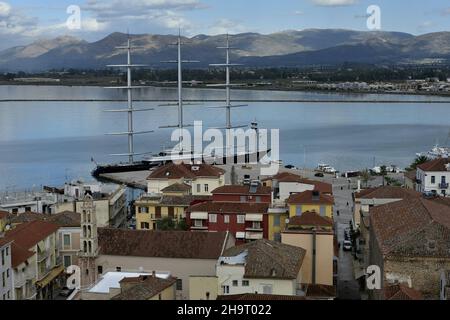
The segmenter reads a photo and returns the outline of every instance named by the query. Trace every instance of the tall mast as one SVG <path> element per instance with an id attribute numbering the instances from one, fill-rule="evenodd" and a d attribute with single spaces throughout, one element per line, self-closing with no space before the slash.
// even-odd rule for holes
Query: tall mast
<path id="1" fill-rule="evenodd" d="M 133 113 L 138 112 L 154 110 L 153 108 L 135 109 L 133 105 L 133 97 L 132 90 L 144 87 L 140 87 L 132 86 L 132 69 L 134 68 L 145 67 L 145 65 L 132 64 L 132 57 L 131 53 L 133 49 L 137 48 L 139 47 L 132 47 L 130 38 L 128 35 L 127 45 L 125 46 L 116 47 L 116 49 L 127 49 L 127 64 L 123 65 L 108 65 L 108 67 L 126 68 L 127 72 L 127 86 L 123 87 L 109 87 L 109 89 L 127 89 L 127 108 L 125 109 L 105 110 L 105 112 L 112 112 L 127 113 L 128 117 L 128 131 L 126 132 L 110 133 L 106 135 L 121 136 L 128 136 L 128 153 L 120 154 L 112 154 L 112 156 L 124 156 L 128 157 L 129 164 L 134 164 L 135 160 L 135 156 L 145 154 L 149 154 L 149 152 L 145 153 L 135 153 L 134 148 L 134 137 L 135 135 L 151 133 L 154 131 L 142 131 L 138 132 L 134 131 L 133 118 Z"/>
<path id="2" fill-rule="evenodd" d="M 134 163 L 134 143 L 133 122 L 133 114 L 132 91 L 131 86 L 132 86 L 131 55 L 131 43 L 128 37 L 127 44 L 127 83 L 128 113 L 128 142 L 129 162 L 130 164 Z"/>
<path id="3" fill-rule="evenodd" d="M 179 129 L 182 130 L 183 128 L 184 123 L 183 114 L 183 99 L 182 94 L 183 82 L 182 75 L 181 44 L 181 30 L 179 30 L 178 41 L 177 45 L 178 53 L 178 60 L 177 58 L 178 64 L 178 113 Z M 180 134 L 180 143 L 182 140 L 182 138 Z"/>
<path id="4" fill-rule="evenodd" d="M 210 66 L 215 67 L 225 67 L 226 75 L 226 84 L 219 84 L 207 85 L 210 87 L 225 87 L 226 91 L 226 97 L 225 106 L 217 108 L 226 108 L 226 123 L 227 147 L 227 154 L 231 148 L 231 129 L 236 128 L 243 128 L 247 127 L 246 125 L 242 126 L 233 126 L 231 119 L 231 109 L 234 108 L 248 106 L 246 105 L 233 105 L 231 101 L 231 86 L 239 86 L 236 84 L 231 84 L 230 76 L 230 72 L 231 68 L 237 66 L 242 66 L 239 64 L 232 64 L 230 60 L 230 51 L 235 48 L 231 47 L 230 44 L 229 36 L 227 33 L 226 38 L 226 46 L 222 47 L 216 47 L 219 49 L 226 49 L 226 62 L 223 64 L 210 64 Z"/>
<path id="5" fill-rule="evenodd" d="M 181 29 L 179 29 L 178 38 L 176 45 L 177 47 L 177 60 L 165 61 L 162 62 L 169 63 L 177 63 L 178 78 L 177 76 L 178 100 L 176 104 L 164 104 L 159 106 L 177 106 L 178 110 L 178 123 L 175 127 L 170 125 L 161 127 L 159 128 L 177 128 L 180 130 L 179 143 L 181 147 L 183 140 L 183 129 L 192 126 L 184 124 L 184 105 L 195 105 L 190 103 L 183 103 L 183 82 L 182 65 L 185 63 L 197 63 L 200 61 L 188 60 L 182 60 L 182 44 Z"/>

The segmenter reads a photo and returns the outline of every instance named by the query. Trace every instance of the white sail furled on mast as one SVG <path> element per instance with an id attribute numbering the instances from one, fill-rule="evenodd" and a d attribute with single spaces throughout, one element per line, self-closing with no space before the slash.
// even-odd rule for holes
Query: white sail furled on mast
<path id="1" fill-rule="evenodd" d="M 121 109 L 105 110 L 105 112 L 118 113 L 127 113 L 128 117 L 128 131 L 124 132 L 109 133 L 105 135 L 118 136 L 128 136 L 128 152 L 121 154 L 111 154 L 111 156 L 128 157 L 130 165 L 135 163 L 135 156 L 150 154 L 152 152 L 136 153 L 134 149 L 134 136 L 139 135 L 153 133 L 153 130 L 141 131 L 134 131 L 134 118 L 133 116 L 134 112 L 144 112 L 154 110 L 153 108 L 134 108 L 133 101 L 133 90 L 137 89 L 146 88 L 146 87 L 132 85 L 132 70 L 135 68 L 147 67 L 147 65 L 139 64 L 133 64 L 131 53 L 133 49 L 141 48 L 136 46 L 132 46 L 130 38 L 128 36 L 127 45 L 116 47 L 116 49 L 123 49 L 127 50 L 127 64 L 109 65 L 107 67 L 118 68 L 126 68 L 127 72 L 127 86 L 113 87 L 105 87 L 108 89 L 127 89 L 127 101 L 128 103 L 127 108 Z"/>

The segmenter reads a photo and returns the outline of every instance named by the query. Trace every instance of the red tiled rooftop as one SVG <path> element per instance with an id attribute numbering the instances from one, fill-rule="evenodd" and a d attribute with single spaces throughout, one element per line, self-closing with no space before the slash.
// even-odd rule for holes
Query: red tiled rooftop
<path id="1" fill-rule="evenodd" d="M 370 226 L 373 231 L 381 251 L 385 254 L 395 251 L 398 248 L 403 248 L 408 241 L 412 242 L 416 241 L 418 234 L 435 226 L 440 229 L 441 237 L 450 236 L 450 207 L 446 205 L 433 201 L 421 198 L 413 198 L 393 203 L 375 207 L 371 209 L 370 220 Z M 414 250 L 414 254 L 431 255 L 435 256 L 448 255 L 448 250 L 441 248 L 437 248 L 432 252 L 423 248 L 427 245 L 424 240 L 421 245 L 417 244 Z M 403 251 L 404 256 L 410 254 L 410 252 Z"/>
<path id="2" fill-rule="evenodd" d="M 325 204 L 332 205 L 334 204 L 334 200 L 333 196 L 324 194 L 320 192 L 319 193 L 317 198 L 314 197 L 314 191 L 306 191 L 301 193 L 293 194 L 288 198 L 287 203 L 290 204 Z"/>
<path id="3" fill-rule="evenodd" d="M 45 239 L 53 233 L 55 233 L 60 227 L 56 224 L 44 221 L 37 220 L 35 221 L 29 222 L 18 225 L 17 227 L 11 230 L 6 232 L 6 238 L 12 240 L 17 244 L 24 248 L 28 249 Z"/>
<path id="4" fill-rule="evenodd" d="M 288 182 L 296 183 L 300 183 L 305 184 L 312 185 L 316 188 L 314 189 L 324 193 L 331 194 L 333 193 L 332 185 L 328 183 L 312 180 L 304 178 L 298 175 L 287 172 L 283 172 L 271 177 L 267 178 L 262 181 L 275 180 L 279 182 L 290 183 Z"/>
<path id="5" fill-rule="evenodd" d="M 333 227 L 333 222 L 331 218 L 321 216 L 315 212 L 311 212 L 307 211 L 309 212 L 305 212 L 300 216 L 293 217 L 289 219 L 289 226 L 307 226 L 328 227 Z"/>
<path id="6" fill-rule="evenodd" d="M 221 254 L 229 235 L 227 232 L 206 232 L 172 231 L 147 231 L 106 228 L 98 228 L 98 234 L 100 253 L 102 255 L 143 257 L 175 258 L 184 259 L 218 259 Z"/>
<path id="7" fill-rule="evenodd" d="M 447 171 L 446 165 L 450 163 L 450 158 L 439 158 L 425 163 L 418 166 L 418 168 L 424 171 L 429 172 Z"/>
<path id="8" fill-rule="evenodd" d="M 382 186 L 382 187 L 366 189 L 362 190 L 354 195 L 355 199 L 398 199 L 419 198 L 422 196 L 420 193 L 413 190 L 407 189 L 401 187 L 389 186 Z"/>
<path id="9" fill-rule="evenodd" d="M 198 177 L 219 177 L 224 174 L 224 170 L 207 164 L 192 165 L 190 164 L 180 164 L 170 163 L 156 169 L 149 175 L 148 180 L 157 179 L 177 179 L 188 178 L 192 179 Z M 193 168 L 197 168 L 199 170 L 194 170 Z"/>
<path id="10" fill-rule="evenodd" d="M 388 300 L 424 300 L 422 293 L 414 289 L 402 284 L 398 284 L 396 285 L 391 285 L 384 288 L 385 299 Z"/>

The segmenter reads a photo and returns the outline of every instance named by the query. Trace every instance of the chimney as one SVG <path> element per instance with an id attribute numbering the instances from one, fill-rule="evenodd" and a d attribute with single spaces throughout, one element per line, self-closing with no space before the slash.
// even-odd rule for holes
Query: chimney
<path id="1" fill-rule="evenodd" d="M 312 200 L 315 201 L 321 200 L 320 199 L 320 191 L 314 190 L 312 193 Z"/>
<path id="2" fill-rule="evenodd" d="M 361 180 L 358 180 L 357 188 L 357 192 L 360 192 L 361 190 Z"/>

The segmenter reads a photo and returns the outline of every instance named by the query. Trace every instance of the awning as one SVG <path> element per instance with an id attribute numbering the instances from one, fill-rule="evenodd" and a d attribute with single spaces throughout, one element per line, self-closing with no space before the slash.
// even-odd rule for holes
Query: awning
<path id="1" fill-rule="evenodd" d="M 257 222 L 262 222 L 263 220 L 263 215 L 261 214 L 246 214 L 246 221 Z"/>
<path id="2" fill-rule="evenodd" d="M 190 215 L 190 219 L 197 220 L 208 220 L 208 213 L 206 212 L 192 212 Z"/>
<path id="3" fill-rule="evenodd" d="M 64 272 L 64 266 L 60 266 L 54 268 L 49 272 L 45 278 L 41 280 L 36 282 L 36 286 L 43 288 L 45 287 L 52 281 L 56 278 L 62 273 Z"/>

